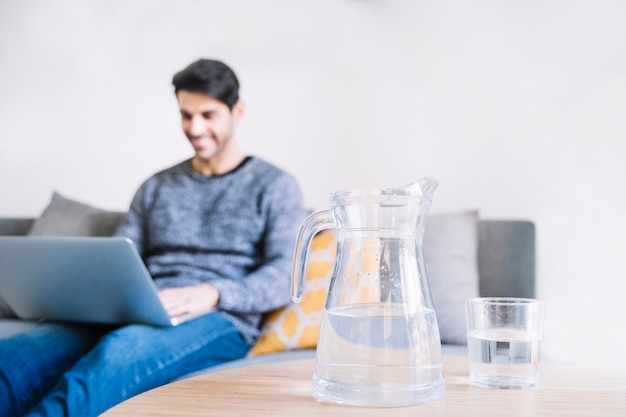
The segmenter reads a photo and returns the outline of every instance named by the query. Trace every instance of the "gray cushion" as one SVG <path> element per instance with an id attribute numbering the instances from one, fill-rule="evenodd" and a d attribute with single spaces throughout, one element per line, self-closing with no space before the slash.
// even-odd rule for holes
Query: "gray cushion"
<path id="1" fill-rule="evenodd" d="M 33 224 L 28 234 L 33 235 L 82 236 L 109 236 L 113 234 L 123 217 L 123 213 L 103 210 L 64 197 L 55 191 L 50 202 L 41 215 Z"/>
<path id="2" fill-rule="evenodd" d="M 476 210 L 467 212 L 431 215 L 428 220 L 424 239 L 424 256 L 441 337 L 442 343 L 463 344 L 467 343 L 464 305 L 465 299 L 479 296 L 478 249 L 478 214 Z"/>
<path id="3" fill-rule="evenodd" d="M 108 236 L 112 235 L 123 218 L 124 213 L 103 210 L 64 197 L 55 191 L 50 202 L 43 212 L 41 216 L 32 223 L 27 235 L 70 236 Z M 14 317 L 14 313 L 7 303 L 0 297 L 0 317 Z"/>

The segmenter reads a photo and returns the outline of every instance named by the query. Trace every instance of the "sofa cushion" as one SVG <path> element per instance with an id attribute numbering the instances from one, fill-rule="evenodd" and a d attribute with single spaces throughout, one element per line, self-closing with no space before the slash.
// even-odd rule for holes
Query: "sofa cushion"
<path id="1" fill-rule="evenodd" d="M 252 356 L 294 349 L 316 347 L 319 332 L 322 313 L 324 308 L 329 285 L 333 270 L 336 253 L 336 234 L 332 229 L 318 233 L 312 240 L 309 254 L 308 267 L 303 288 L 302 299 L 300 303 L 292 303 L 267 315 L 264 320 L 262 328 L 262 333 L 258 341 L 251 351 Z"/>
<path id="2" fill-rule="evenodd" d="M 25 332 L 37 326 L 40 322 L 36 320 L 27 320 L 8 318 L 0 318 L 0 338 L 8 337 L 20 333 Z"/>
<path id="3" fill-rule="evenodd" d="M 472 211 L 466 212 L 434 215 L 429 217 L 424 238 L 424 254 L 425 262 L 442 342 L 452 344 L 467 344 L 467 337 L 465 315 L 465 299 L 479 297 L 478 248 L 478 211 Z"/>
<path id="4" fill-rule="evenodd" d="M 28 233 L 30 235 L 87 236 L 109 236 L 113 234 L 123 217 L 123 213 L 104 210 L 76 201 L 67 198 L 54 191 L 50 202 L 41 215 L 33 224 Z"/>
<path id="5" fill-rule="evenodd" d="M 50 202 L 39 217 L 33 221 L 27 233 L 28 235 L 69 236 L 108 236 L 112 235 L 123 218 L 124 213 L 104 210 L 76 201 L 67 198 L 54 191 Z M 0 297 L 0 317 L 15 317 L 14 313 L 8 304 Z"/>
<path id="6" fill-rule="evenodd" d="M 448 344 L 466 344 L 466 331 L 464 305 L 465 299 L 477 297 L 479 292 L 479 280 L 477 254 L 478 237 L 477 233 L 478 213 L 473 211 L 459 213 L 437 214 L 429 217 L 424 238 L 424 257 L 442 342 Z M 292 349 L 316 347 L 321 317 L 324 308 L 328 286 L 333 272 L 336 252 L 336 235 L 334 231 L 325 231 L 315 236 L 312 242 L 309 257 L 309 267 L 303 289 L 303 297 L 300 304 L 291 304 L 268 315 L 264 321 L 260 338 L 251 351 L 251 355 L 257 355 Z"/>

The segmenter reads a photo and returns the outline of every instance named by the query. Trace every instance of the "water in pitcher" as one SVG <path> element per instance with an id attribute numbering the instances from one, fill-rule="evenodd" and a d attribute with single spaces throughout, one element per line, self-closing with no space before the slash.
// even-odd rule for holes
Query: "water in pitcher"
<path id="1" fill-rule="evenodd" d="M 530 388 L 537 385 L 539 373 L 539 350 L 540 338 L 528 338 L 528 333 L 512 329 L 493 329 L 487 332 L 473 332 L 468 335 L 468 347 L 470 371 L 473 383 L 480 386 L 496 388 Z"/>
<path id="2" fill-rule="evenodd" d="M 385 406 L 408 405 L 432 401 L 442 396 L 444 388 L 441 370 L 440 343 L 434 310 L 424 309 L 415 313 L 406 313 L 404 305 L 380 302 L 356 304 L 338 307 L 324 313 L 318 346 L 316 370 L 314 377 L 314 396 L 320 400 L 356 405 Z"/>

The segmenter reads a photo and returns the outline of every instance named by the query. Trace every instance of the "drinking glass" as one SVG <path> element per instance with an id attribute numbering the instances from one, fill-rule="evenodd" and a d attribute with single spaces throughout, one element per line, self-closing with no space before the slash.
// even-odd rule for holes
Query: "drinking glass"
<path id="1" fill-rule="evenodd" d="M 484 297 L 466 300 L 466 309 L 470 379 L 472 384 L 481 387 L 507 389 L 522 389 L 535 387 L 538 383 L 539 377 L 540 344 L 543 332 L 544 302 L 535 299 L 525 298 Z"/>

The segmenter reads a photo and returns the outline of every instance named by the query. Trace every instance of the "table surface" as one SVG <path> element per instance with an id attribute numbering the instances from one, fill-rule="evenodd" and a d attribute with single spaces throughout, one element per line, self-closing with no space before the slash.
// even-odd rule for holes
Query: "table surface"
<path id="1" fill-rule="evenodd" d="M 523 390 L 503 390 L 474 387 L 469 384 L 467 357 L 444 356 L 443 363 L 446 391 L 443 399 L 430 403 L 406 407 L 388 408 L 358 407 L 318 402 L 311 397 L 311 378 L 314 368 L 314 359 L 281 362 L 238 368 L 198 376 L 169 384 L 141 394 L 122 403 L 106 412 L 102 416 L 254 416 L 322 416 L 326 417 L 347 416 L 479 416 L 483 417 L 498 416 L 566 416 L 570 417 L 583 416 L 626 416 L 626 375 L 622 372 L 597 371 L 592 368 L 553 362 L 541 363 L 541 375 L 538 388 Z"/>

